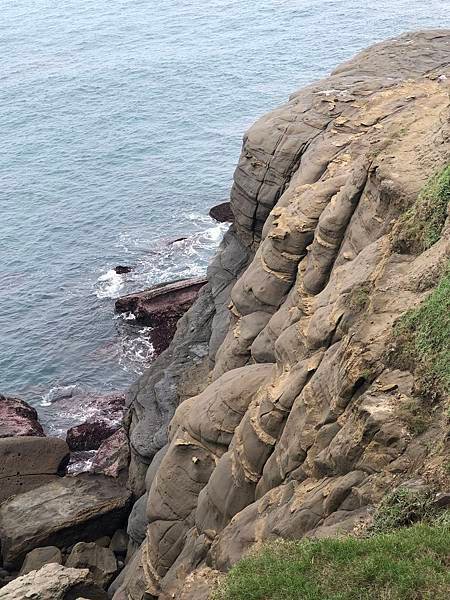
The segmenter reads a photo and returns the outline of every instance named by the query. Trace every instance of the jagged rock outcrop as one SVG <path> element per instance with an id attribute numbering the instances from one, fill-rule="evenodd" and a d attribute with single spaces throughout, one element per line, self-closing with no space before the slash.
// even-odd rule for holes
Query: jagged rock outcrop
<path id="1" fill-rule="evenodd" d="M 398 244 L 402 217 L 415 203 L 427 179 L 450 163 L 450 30 L 408 34 L 372 47 L 336 69 L 330 77 L 293 95 L 287 104 L 259 120 L 246 134 L 230 198 L 235 220 L 208 272 L 209 284 L 182 320 L 171 346 L 132 389 L 129 425 L 133 454 L 131 483 L 138 496 L 147 490 L 147 530 L 145 540 L 123 574 L 114 598 L 138 600 L 146 593 L 162 599 L 207 597 L 210 582 L 242 556 L 255 543 L 277 537 L 325 536 L 348 532 L 364 523 L 387 489 L 417 472 L 444 485 L 449 481 L 442 464 L 449 445 L 447 418 L 443 404 L 434 404 L 425 430 L 414 430 L 404 415 L 415 399 L 417 384 L 414 368 L 391 361 L 394 323 L 408 310 L 419 305 L 433 290 L 450 257 L 450 226 L 448 217 L 433 242 L 424 250 Z M 162 447 L 159 467 L 144 481 L 146 466 Z"/>

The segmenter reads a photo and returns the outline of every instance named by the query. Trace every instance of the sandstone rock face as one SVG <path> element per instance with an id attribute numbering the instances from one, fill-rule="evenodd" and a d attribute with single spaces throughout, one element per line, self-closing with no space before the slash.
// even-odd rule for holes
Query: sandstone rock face
<path id="1" fill-rule="evenodd" d="M 26 492 L 58 478 L 58 475 L 63 473 L 69 457 L 69 449 L 64 440 L 48 437 L 34 437 L 20 436 L 0 439 L 0 503 L 15 494 Z"/>
<path id="2" fill-rule="evenodd" d="M 75 545 L 67 559 L 65 566 L 80 569 L 88 568 L 91 575 L 92 580 L 101 587 L 105 587 L 109 584 L 117 570 L 117 562 L 115 557 L 113 551 L 108 548 L 104 548 L 93 542 L 89 543 L 84 542 L 80 542 Z"/>
<path id="3" fill-rule="evenodd" d="M 83 596 L 87 600 L 107 600 L 108 596 L 104 591 L 91 581 L 89 571 L 85 569 L 79 569 L 67 568 L 57 564 L 49 564 L 37 571 L 33 571 L 16 579 L 1 589 L 0 593 L 2 600 L 23 600 L 27 598 L 35 598 L 41 600 L 74 600 Z"/>
<path id="4" fill-rule="evenodd" d="M 62 564 L 62 554 L 59 548 L 52 546 L 48 546 L 46 547 L 36 548 L 27 554 L 20 571 L 19 576 L 24 575 L 32 571 L 38 570 L 47 564 L 53 563 Z"/>
<path id="5" fill-rule="evenodd" d="M 431 410 L 429 428 L 418 434 L 399 413 L 414 401 L 416 373 L 388 362 L 395 320 L 427 298 L 450 258 L 450 226 L 448 218 L 435 242 L 423 252 L 397 246 L 401 217 L 415 202 L 427 179 L 450 163 L 450 30 L 410 34 L 376 45 L 336 69 L 331 76 L 293 95 L 287 104 L 262 118 L 246 134 L 230 198 L 235 220 L 209 270 L 207 285 L 181 322 L 171 346 L 131 389 L 128 422 L 132 453 L 130 484 L 143 495 L 146 467 L 161 447 L 166 449 L 158 468 L 148 476 L 147 535 L 116 590 L 115 599 L 142 599 L 145 592 L 161 599 L 203 596 L 219 571 L 225 571 L 255 543 L 276 538 L 319 537 L 351 532 L 367 520 L 372 508 L 393 485 L 418 473 L 448 484 L 442 465 L 449 441 L 440 404 Z M 202 351 L 198 361 L 194 359 L 200 338 Z"/>
<path id="6" fill-rule="evenodd" d="M 22 400 L 5 396 L 0 393 L 0 438 L 20 436 L 44 436 L 43 428 L 39 422 L 36 410 Z"/>
<path id="7" fill-rule="evenodd" d="M 12 567 L 19 564 L 28 551 L 46 545 L 55 545 L 61 548 L 82 540 L 93 540 L 103 535 L 111 534 L 122 525 L 127 513 L 130 498 L 130 494 L 124 486 L 110 478 L 83 475 L 76 477 L 65 477 L 44 485 L 38 489 L 11 498 L 0 505 L 0 533 L 1 549 L 4 565 Z"/>

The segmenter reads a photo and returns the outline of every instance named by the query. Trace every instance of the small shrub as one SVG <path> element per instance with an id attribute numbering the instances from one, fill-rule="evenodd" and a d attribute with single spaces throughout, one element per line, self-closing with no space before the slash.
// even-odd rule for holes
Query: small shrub
<path id="1" fill-rule="evenodd" d="M 443 171 L 433 176 L 424 187 L 413 206 L 402 215 L 392 234 L 394 251 L 404 253 L 420 253 L 426 250 L 439 240 L 447 215 L 447 207 L 450 200 L 450 164 Z"/>
<path id="2" fill-rule="evenodd" d="M 370 528 L 370 533 L 384 533 L 422 521 L 430 521 L 436 516 L 437 510 L 432 506 L 433 494 L 430 490 L 412 489 L 404 487 L 400 487 L 386 495 L 378 507 L 375 513 L 372 526 Z"/>
<path id="3" fill-rule="evenodd" d="M 394 346 L 393 361 L 401 368 L 407 368 L 416 374 L 419 395 L 432 400 L 436 400 L 449 393 L 450 389 L 450 262 L 437 286 L 420 306 L 404 314 L 394 326 Z"/>
<path id="4" fill-rule="evenodd" d="M 370 295 L 372 288 L 371 284 L 366 282 L 356 286 L 350 291 L 346 299 L 346 303 L 348 307 L 352 312 L 357 313 L 361 312 L 367 308 L 370 299 Z"/>

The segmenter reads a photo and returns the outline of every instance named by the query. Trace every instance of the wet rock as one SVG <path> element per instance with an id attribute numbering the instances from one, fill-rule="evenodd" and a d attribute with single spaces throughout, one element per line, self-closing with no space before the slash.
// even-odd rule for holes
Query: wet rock
<path id="1" fill-rule="evenodd" d="M 42 427 L 38 420 L 38 416 L 35 409 L 21 399 L 9 397 L 0 394 L 0 438 L 20 436 L 43 436 L 45 435 Z"/>
<path id="2" fill-rule="evenodd" d="M 124 529 L 119 529 L 114 532 L 109 547 L 115 554 L 123 556 L 126 554 L 128 545 L 128 535 Z"/>
<path id="3" fill-rule="evenodd" d="M 130 266 L 118 265 L 114 267 L 114 272 L 115 270 L 116 274 L 125 274 L 130 272 L 134 269 Z"/>
<path id="4" fill-rule="evenodd" d="M 108 438 L 120 428 L 125 408 L 125 397 L 121 395 L 110 394 L 112 395 L 88 396 L 83 395 L 71 400 L 71 403 L 77 405 L 68 409 L 76 410 L 76 414 L 80 414 L 86 404 L 86 411 L 89 417 L 86 421 L 69 429 L 66 435 L 66 440 L 69 446 L 72 451 L 85 451 L 98 449 L 104 440 Z M 58 409 L 62 408 L 67 404 L 60 401 L 57 406 Z"/>
<path id="5" fill-rule="evenodd" d="M 156 353 L 160 353 L 167 348 L 175 332 L 177 322 L 193 303 L 197 297 L 201 288 L 207 283 L 205 278 L 199 279 L 187 279 L 174 282 L 160 284 L 147 290 L 122 297 L 116 300 L 115 308 L 118 313 L 132 313 L 136 318 L 136 322 L 151 327 L 150 337 Z"/>
<path id="6" fill-rule="evenodd" d="M 27 492 L 48 482 L 59 478 L 58 476 L 63 474 L 69 458 L 69 449 L 65 441 L 58 438 L 44 437 L 24 437 L 9 437 L 0 439 L 0 503 L 9 497 L 15 494 Z"/>
<path id="7" fill-rule="evenodd" d="M 97 474 L 102 474 L 111 477 L 117 478 L 128 467 L 129 459 L 129 446 L 127 437 L 123 428 L 120 428 L 111 436 L 102 442 L 92 462 L 92 471 Z"/>
<path id="8" fill-rule="evenodd" d="M 110 535 L 123 524 L 127 514 L 130 500 L 130 492 L 121 484 L 110 478 L 94 475 L 81 475 L 76 477 L 65 477 L 46 484 L 35 490 L 7 499 L 0 507 L 0 537 L 3 560 L 6 567 L 18 564 L 29 551 L 37 547 L 53 545 L 63 548 L 79 541 L 92 541 L 104 535 Z"/>
<path id="9" fill-rule="evenodd" d="M 69 447 L 73 451 L 81 451 L 94 450 L 99 448 L 103 441 L 110 437 L 118 429 L 119 425 L 103 420 L 98 420 L 84 423 L 73 427 L 68 430 L 66 436 L 66 441 Z"/>
<path id="10" fill-rule="evenodd" d="M 27 554 L 20 571 L 19 576 L 24 575 L 32 571 L 38 570 L 47 564 L 53 563 L 62 564 L 62 554 L 59 548 L 52 546 L 36 548 Z"/>
<path id="11" fill-rule="evenodd" d="M 230 223 L 234 222 L 234 216 L 232 210 L 230 201 L 226 201 L 212 207 L 209 211 L 209 216 L 215 220 L 221 223 L 226 223 L 226 222 Z"/>
<path id="12" fill-rule="evenodd" d="M 78 569 L 68 568 L 54 563 L 46 565 L 37 571 L 33 571 L 14 580 L 0 590 L 2 600 L 23 600 L 27 598 L 35 598 L 39 600 L 74 600 L 81 597 L 91 600 L 107 600 L 107 593 L 93 582 L 88 569 Z"/>
<path id="13" fill-rule="evenodd" d="M 114 553 L 108 547 L 102 547 L 95 543 L 80 542 L 75 545 L 66 561 L 66 566 L 79 569 L 88 568 L 93 581 L 103 588 L 107 586 L 112 580 L 117 570 L 117 563 Z"/>

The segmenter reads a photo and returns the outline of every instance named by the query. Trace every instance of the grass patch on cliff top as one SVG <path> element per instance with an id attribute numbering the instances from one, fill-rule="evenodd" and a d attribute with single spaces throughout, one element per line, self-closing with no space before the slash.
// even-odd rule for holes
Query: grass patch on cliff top
<path id="1" fill-rule="evenodd" d="M 422 600 L 428 599 L 441 600 L 449 599 L 450 587 L 450 527 L 448 521 L 433 526 L 422 524 L 390 533 L 361 539 L 354 538 L 272 543 L 264 547 L 258 552 L 243 559 L 232 568 L 213 597 L 216 600 Z"/>
<path id="2" fill-rule="evenodd" d="M 419 392 L 423 396 L 433 400 L 450 393 L 450 262 L 447 267 L 437 286 L 420 306 L 405 313 L 394 326 L 395 346 L 398 353 L 396 360 L 397 364 L 414 370 L 420 387 Z"/>
<path id="3" fill-rule="evenodd" d="M 447 207 L 450 200 L 450 164 L 440 172 L 434 175 L 427 183 L 422 190 L 413 206 L 401 216 L 393 235 L 393 242 L 394 250 L 398 252 L 415 252 L 420 253 L 426 250 L 439 240 L 447 215 Z"/>

